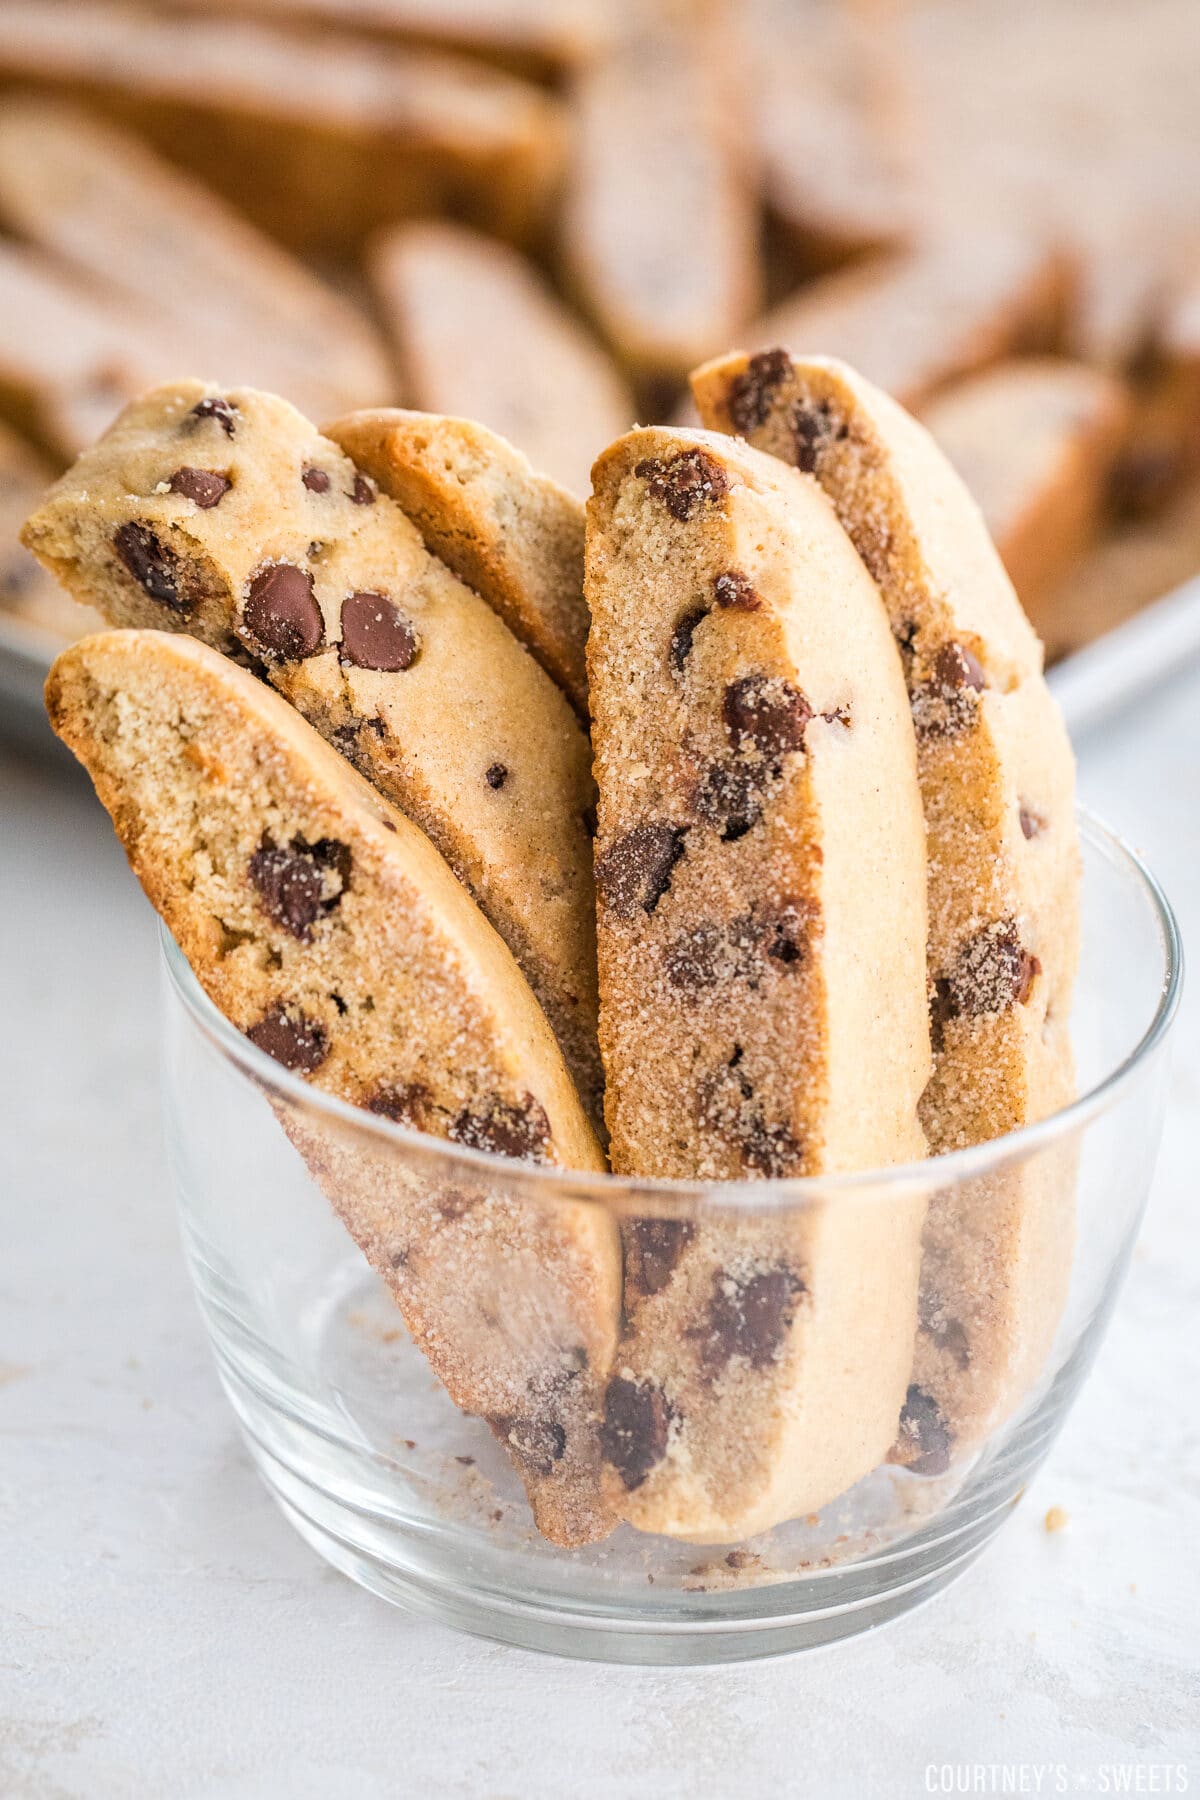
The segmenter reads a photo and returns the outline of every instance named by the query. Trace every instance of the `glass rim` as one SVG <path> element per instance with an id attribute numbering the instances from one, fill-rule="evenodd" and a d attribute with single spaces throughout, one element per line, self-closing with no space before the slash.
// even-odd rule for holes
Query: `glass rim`
<path id="1" fill-rule="evenodd" d="M 1153 1015 L 1135 1045 L 1113 1068 L 1064 1107 L 998 1138 L 917 1161 L 822 1175 L 724 1182 L 635 1176 L 533 1163 L 470 1149 L 404 1126 L 313 1086 L 260 1050 L 222 1014 L 204 992 L 164 921 L 159 919 L 159 942 L 172 988 L 203 1035 L 254 1084 L 404 1154 L 446 1163 L 448 1169 L 489 1175 L 562 1201 L 566 1187 L 574 1198 L 611 1200 L 616 1210 L 627 1211 L 631 1201 L 644 1211 L 647 1197 L 687 1204 L 718 1200 L 723 1211 L 788 1210 L 838 1195 L 887 1191 L 888 1197 L 956 1185 L 1039 1151 L 1087 1124 L 1113 1102 L 1164 1042 L 1177 1013 L 1183 983 L 1183 950 L 1177 921 L 1160 883 L 1136 850 L 1086 806 L 1075 807 L 1081 838 L 1134 880 L 1152 909 L 1162 953 L 1161 985 Z"/>

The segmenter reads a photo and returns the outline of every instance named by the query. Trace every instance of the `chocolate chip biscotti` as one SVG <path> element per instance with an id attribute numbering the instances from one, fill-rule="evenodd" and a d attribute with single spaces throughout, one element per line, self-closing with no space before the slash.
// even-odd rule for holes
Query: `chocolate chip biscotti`
<path id="1" fill-rule="evenodd" d="M 46 702 L 54 728 L 89 770 L 137 874 L 214 1004 L 259 1049 L 327 1093 L 463 1147 L 570 1169 L 599 1172 L 605 1163 L 548 1026 L 512 957 L 422 833 L 364 782 L 281 698 L 253 676 L 189 637 L 125 630 L 87 638 L 61 655 L 49 677 Z M 350 1231 L 397 1301 L 414 1337 L 459 1406 L 487 1418 L 512 1454 L 544 1532 L 558 1542 L 586 1541 L 609 1527 L 596 1499 L 599 1388 L 617 1336 L 621 1275 L 615 1227 L 600 1208 L 559 1201 L 551 1211 L 466 1166 L 454 1192 L 400 1157 L 279 1101 L 276 1110 Z"/>
<path id="2" fill-rule="evenodd" d="M 585 652 L 589 621 L 583 594 L 584 508 L 574 496 L 532 467 L 529 460 L 503 438 L 468 420 L 396 409 L 357 412 L 326 426 L 326 434 L 417 523 L 428 548 L 486 600 L 586 718 L 587 696 Z"/>
<path id="3" fill-rule="evenodd" d="M 0 100 L 0 224 L 67 266 L 89 287 L 122 306 L 168 323 L 188 350 L 187 366 L 219 371 L 226 382 L 250 382 L 279 391 L 301 408 L 320 417 L 332 411 L 382 401 L 395 391 L 395 378 L 381 339 L 357 308 L 266 237 L 206 187 L 152 153 L 138 138 L 72 105 L 28 95 L 9 95 Z"/>
<path id="4" fill-rule="evenodd" d="M 610 46 L 579 74 L 573 86 L 574 138 L 564 201 L 563 254 L 568 281 L 628 370 L 653 395 L 660 385 L 683 379 L 694 361 L 733 340 L 760 301 L 759 231 L 737 59 L 720 0 L 642 0 L 638 6 L 612 9 L 622 23 Z"/>
<path id="5" fill-rule="evenodd" d="M 350 33 L 313 34 L 201 9 L 187 17 L 99 0 L 5 0 L 0 38 L 0 87 L 29 88 L 77 101 L 144 134 L 159 150 L 224 194 L 265 229 L 293 246 L 333 253 L 358 245 L 369 231 L 403 217 L 444 212 L 519 242 L 538 232 L 561 171 L 564 123 L 558 102 L 542 89 L 464 58 L 364 41 Z"/>
<path id="6" fill-rule="evenodd" d="M 925 847 L 913 741 L 900 663 L 876 589 L 816 485 L 756 452 L 710 433 L 645 428 L 620 440 L 597 461 L 588 518 L 586 590 L 593 621 L 588 657 L 599 802 L 597 871 L 602 1040 L 613 1168 L 645 1175 L 739 1182 L 879 1167 L 925 1154 L 916 1108 L 930 1070 L 924 970 Z M 824 1504 L 880 1462 L 892 1441 L 911 1366 L 923 1202 L 918 1197 L 872 1208 L 844 1197 L 739 1222 L 734 1210 L 692 1223 L 649 1219 L 628 1229 L 625 1331 L 607 1396 L 603 1440 L 612 1502 L 638 1527 L 702 1541 L 730 1541 Z"/>
<path id="7" fill-rule="evenodd" d="M 1079 940 L 1079 859 L 1073 805 L 1073 760 L 1063 724 L 1042 676 L 1042 651 L 997 557 L 977 508 L 927 432 L 870 383 L 833 359 L 795 359 L 780 350 L 712 362 L 693 377 L 702 417 L 815 476 L 879 586 L 906 671 L 928 841 L 928 979 L 935 1071 L 922 1100 L 921 1118 L 934 1153 L 984 1142 L 1047 1115 L 1071 1096 L 1073 1080 L 1068 1018 Z M 927 1223 L 922 1309 L 910 1410 L 942 1452 L 977 1440 L 1017 1403 L 1042 1362 L 1062 1308 L 1074 1237 L 1071 1171 L 1056 1163 L 1021 1165 L 978 1184 L 971 1194 L 934 1198 Z"/>
<path id="8" fill-rule="evenodd" d="M 470 419 L 510 440 L 541 471 L 582 497 L 588 492 L 590 465 L 598 449 L 632 424 L 636 414 L 631 395 L 606 351 L 562 302 L 529 259 L 486 236 L 443 220 L 423 220 L 378 233 L 370 248 L 368 267 L 378 306 L 396 348 L 406 404 L 424 411 Z"/>
<path id="9" fill-rule="evenodd" d="M 25 542 L 76 597 L 96 605 L 112 623 L 183 630 L 256 665 L 331 742 L 426 831 L 510 947 L 546 1010 L 588 1106 L 598 1107 L 590 821 L 592 787 L 588 741 L 565 698 L 488 606 L 427 552 L 415 525 L 334 445 L 282 400 L 249 389 L 218 392 L 198 382 L 179 382 L 145 394 L 54 487 L 26 527 Z"/>

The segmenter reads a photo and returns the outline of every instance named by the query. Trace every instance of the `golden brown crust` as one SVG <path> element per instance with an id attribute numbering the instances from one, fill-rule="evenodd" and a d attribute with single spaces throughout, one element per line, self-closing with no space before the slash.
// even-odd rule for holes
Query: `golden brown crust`
<path id="1" fill-rule="evenodd" d="M 138 876 L 213 1002 L 253 1043 L 317 1087 L 398 1122 L 469 1147 L 590 1172 L 605 1166 L 548 1026 L 511 956 L 422 834 L 363 781 L 271 689 L 194 639 L 153 632 L 110 632 L 81 641 L 57 659 L 46 688 L 51 723 L 89 770 Z M 597 1472 L 595 1388 L 615 1341 L 620 1267 L 614 1229 L 597 1208 L 562 1202 L 541 1211 L 498 1177 L 464 1171 L 452 1194 L 430 1167 L 280 1098 L 275 1109 L 357 1241 L 389 1285 L 418 1341 L 458 1403 L 503 1424 L 506 1439 L 518 1417 L 564 1439 L 557 1456 L 513 1458 L 551 1535 L 602 1523 L 591 1496 Z M 500 1330 L 486 1325 L 502 1292 L 516 1309 Z M 515 1328 L 526 1315 L 543 1330 Z"/>

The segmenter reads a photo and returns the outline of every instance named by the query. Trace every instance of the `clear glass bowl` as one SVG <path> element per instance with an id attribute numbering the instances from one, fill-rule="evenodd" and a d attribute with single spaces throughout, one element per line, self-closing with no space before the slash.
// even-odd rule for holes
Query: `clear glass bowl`
<path id="1" fill-rule="evenodd" d="M 833 1179 L 707 1187 L 575 1176 L 451 1147 L 330 1099 L 281 1069 L 215 1013 L 166 932 L 164 1094 L 168 1139 L 192 1276 L 226 1391 L 266 1483 L 299 1533 L 336 1567 L 383 1597 L 468 1630 L 546 1651 L 629 1662 L 698 1663 L 765 1655 L 828 1642 L 894 1617 L 946 1584 L 983 1549 L 1046 1454 L 1099 1345 L 1135 1240 L 1159 1141 L 1168 1032 L 1178 1001 L 1182 964 L 1174 917 L 1153 878 L 1126 845 L 1085 815 L 1082 955 L 1073 1021 L 1080 1098 L 1053 1117 L 997 1142 L 906 1168 Z M 812 1229 L 857 1232 L 865 1244 L 903 1239 L 921 1219 L 954 1218 L 954 1282 L 980 1311 L 966 1340 L 955 1317 L 924 1318 L 956 1393 L 964 1428 L 922 1439 L 924 1419 L 909 1390 L 909 1464 L 883 1459 L 827 1505 L 739 1544 L 704 1545 L 619 1527 L 603 1541 L 564 1551 L 539 1536 L 511 1464 L 483 1420 L 458 1411 L 407 1334 L 396 1305 L 336 1216 L 307 1164 L 377 1181 L 380 1196 L 487 1193 L 548 1227 L 566 1206 L 608 1208 L 614 1217 L 726 1220 L 814 1242 Z"/>

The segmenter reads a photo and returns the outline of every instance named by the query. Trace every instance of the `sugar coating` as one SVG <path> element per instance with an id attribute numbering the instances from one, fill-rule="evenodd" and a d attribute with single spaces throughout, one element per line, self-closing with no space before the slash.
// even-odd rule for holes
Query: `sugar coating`
<path id="1" fill-rule="evenodd" d="M 748 1180 L 886 1165 L 925 1154 L 915 1109 L 930 1068 L 924 997 L 924 843 L 913 741 L 899 660 L 873 585 L 814 483 L 712 433 L 641 429 L 620 440 L 597 461 L 588 518 L 586 590 L 593 621 L 588 653 L 599 808 L 597 878 L 602 1037 L 613 1167 L 624 1172 L 715 1180 Z M 606 1403 L 607 1493 L 638 1527 L 702 1541 L 729 1541 L 825 1503 L 877 1463 L 891 1443 L 911 1364 L 922 1209 L 918 1200 L 877 1209 L 846 1204 L 743 1221 L 638 1221 L 626 1231 L 626 1330 Z"/>
<path id="2" fill-rule="evenodd" d="M 191 638 L 131 630 L 86 638 L 58 658 L 46 689 L 51 723 L 89 770 L 141 882 L 217 1008 L 261 1048 L 326 1092 L 439 1138 L 547 1164 L 594 1172 L 605 1164 L 545 1019 L 510 954 L 421 832 L 363 781 L 276 693 Z M 499 1177 L 465 1175 L 451 1187 L 436 1170 L 279 1100 L 276 1112 L 355 1239 L 391 1289 L 416 1340 L 459 1406 L 487 1417 L 512 1452 L 543 1530 L 557 1541 L 587 1540 L 608 1528 L 596 1499 L 598 1388 L 616 1339 L 621 1264 L 615 1229 L 600 1209 L 563 1201 L 544 1208 Z"/>
<path id="3" fill-rule="evenodd" d="M 1042 649 L 1013 592 L 975 504 L 926 431 L 864 379 L 834 359 L 793 359 L 783 350 L 721 359 L 697 371 L 692 386 L 703 418 L 814 474 L 877 582 L 905 665 L 928 842 L 928 978 L 935 1072 L 921 1102 L 921 1120 L 934 1153 L 984 1142 L 1045 1116 L 1071 1097 L 1073 1081 L 1068 1019 L 1079 941 L 1079 857 L 1074 816 L 1074 767 L 1066 732 L 1042 676 Z M 1073 1244 L 1073 1160 L 1066 1150 L 933 1200 L 928 1217 L 913 1400 L 943 1450 L 976 1442 L 1018 1403 L 1043 1362 L 1065 1297 Z M 914 1460 L 902 1434 L 901 1460 Z"/>
<path id="4" fill-rule="evenodd" d="M 416 526 L 333 444 L 283 401 L 251 389 L 217 390 L 198 382 L 177 382 L 143 395 L 54 487 L 26 527 L 25 542 L 76 597 L 96 605 L 112 623 L 184 630 L 242 660 L 251 659 L 319 731 L 426 831 L 509 945 L 547 1012 L 587 1104 L 598 1110 L 601 1079 L 595 1036 L 594 936 L 589 811 L 593 794 L 588 741 L 567 701 L 490 608 L 426 550 Z M 228 483 L 221 491 L 200 492 L 196 477 Z"/>
<path id="5" fill-rule="evenodd" d="M 534 468 L 523 453 L 497 434 L 468 420 L 396 408 L 354 413 L 326 427 L 326 433 L 418 525 L 428 549 L 488 602 L 567 696 L 583 718 L 587 716 L 586 647 L 589 620 L 583 593 L 584 510 L 581 501 Z"/>

